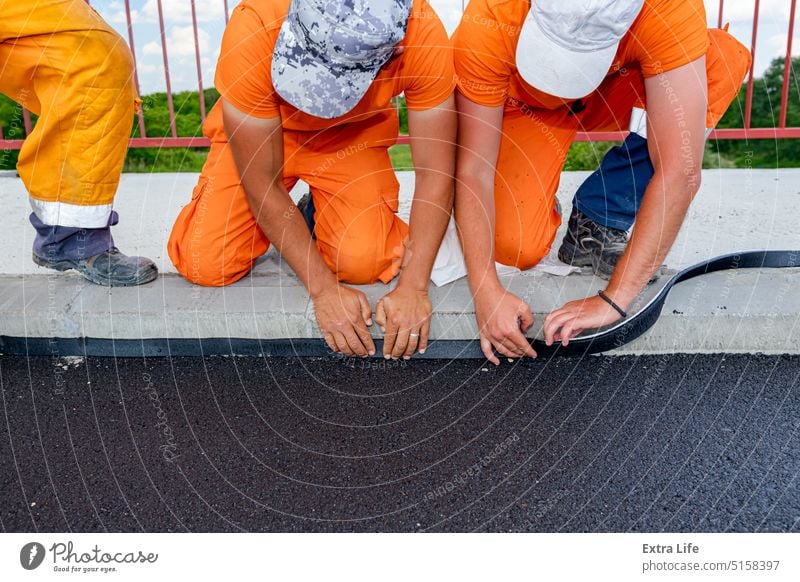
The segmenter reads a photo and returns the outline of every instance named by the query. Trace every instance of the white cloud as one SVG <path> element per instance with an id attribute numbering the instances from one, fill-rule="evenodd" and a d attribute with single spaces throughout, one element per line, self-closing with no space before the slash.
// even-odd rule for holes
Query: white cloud
<path id="1" fill-rule="evenodd" d="M 108 21 L 113 24 L 117 24 L 127 26 L 127 18 L 124 3 L 118 0 L 112 0 L 106 4 L 95 2 L 94 4 L 96 9 L 100 10 Z M 131 22 L 134 24 L 140 21 L 140 12 L 131 6 L 130 16 L 131 14 Z"/>
<path id="2" fill-rule="evenodd" d="M 167 49 L 170 60 L 174 57 L 195 57 L 195 46 L 192 26 L 175 26 L 168 31 L 167 40 Z M 210 41 L 210 35 L 203 29 L 198 26 L 198 44 L 201 55 L 208 53 Z M 161 44 L 155 41 L 151 41 L 144 45 L 142 51 L 144 55 L 162 55 L 162 50 Z"/>
<path id="3" fill-rule="evenodd" d="M 773 53 L 785 55 L 788 36 L 788 32 L 786 33 L 776 34 L 769 37 L 766 42 L 765 46 L 771 55 Z M 800 36 L 793 36 L 792 41 L 792 55 L 796 56 L 800 55 Z"/>
<path id="4" fill-rule="evenodd" d="M 745 21 L 750 24 L 753 19 L 755 4 L 755 0 L 725 0 L 723 8 L 723 22 L 730 21 Z M 784 22 L 788 21 L 789 10 L 790 4 L 789 0 L 761 0 L 759 7 L 760 21 L 763 19 L 778 20 Z M 719 0 L 705 0 L 706 10 L 710 20 L 716 22 L 719 10 Z"/>
<path id="5" fill-rule="evenodd" d="M 176 26 L 170 29 L 167 41 L 167 45 L 170 56 L 195 56 L 195 45 L 192 25 L 188 26 Z M 201 55 L 208 52 L 210 38 L 208 33 L 202 28 L 198 26 L 198 44 Z"/>
<path id="6" fill-rule="evenodd" d="M 173 23 L 190 23 L 192 19 L 190 0 L 161 0 L 162 10 L 165 21 Z M 198 22 L 224 22 L 224 4 L 222 0 L 195 0 L 196 15 Z M 140 12 L 144 20 L 158 22 L 158 0 L 146 0 Z M 229 9 L 239 2 L 228 1 Z"/>
<path id="7" fill-rule="evenodd" d="M 191 88 L 194 83 L 192 77 L 194 70 L 194 41 L 191 26 L 191 0 L 161 0 L 167 34 L 167 46 L 176 88 Z M 761 0 L 756 67 L 756 75 L 761 75 L 772 59 L 784 53 L 790 0 Z M 202 26 L 198 33 L 203 71 L 206 83 L 210 84 L 219 51 L 219 44 L 224 26 L 224 0 L 195 0 L 198 21 Z M 161 44 L 158 25 L 158 0 L 129 0 L 138 55 L 160 62 Z M 730 32 L 749 47 L 752 28 L 752 19 L 755 0 L 724 0 L 723 22 L 731 22 Z M 127 39 L 127 25 L 124 0 L 92 0 L 92 5 Z M 463 0 L 429 0 L 450 34 L 460 22 Z M 139 65 L 143 93 L 163 84 L 163 65 Z M 710 26 L 716 26 L 719 0 L 704 0 Z M 240 0 L 228 0 L 228 7 L 231 11 Z M 800 52 L 800 42 L 795 42 L 795 53 Z M 187 74 L 185 80 L 181 80 L 183 72 Z"/>
<path id="8" fill-rule="evenodd" d="M 137 70 L 140 75 L 144 74 L 163 73 L 163 65 L 143 62 L 137 62 Z"/>
<path id="9" fill-rule="evenodd" d="M 161 45 L 155 41 L 151 41 L 144 45 L 141 52 L 145 55 L 161 55 L 162 53 Z"/>
<path id="10" fill-rule="evenodd" d="M 462 2 L 462 0 L 429 0 L 429 2 L 436 12 L 447 30 L 448 34 L 452 34 L 460 22 L 462 14 L 462 5 L 466 6 L 466 2 Z"/>

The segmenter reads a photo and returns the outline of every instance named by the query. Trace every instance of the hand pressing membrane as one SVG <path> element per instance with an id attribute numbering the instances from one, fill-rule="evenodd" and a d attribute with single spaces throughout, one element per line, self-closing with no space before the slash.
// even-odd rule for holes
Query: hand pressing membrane
<path id="1" fill-rule="evenodd" d="M 559 309 L 551 313 L 545 318 L 544 327 L 545 340 L 548 346 L 560 341 L 566 347 L 570 340 L 578 335 L 585 329 L 596 329 L 610 324 L 620 319 L 620 314 L 609 304 L 599 296 L 595 296 L 584 299 L 573 301 L 566 304 Z"/>
<path id="2" fill-rule="evenodd" d="M 367 357 L 375 354 L 374 342 L 367 327 L 372 325 L 371 309 L 364 293 L 341 284 L 337 284 L 326 289 L 312 298 L 318 324 L 328 346 L 334 351 L 349 356 Z"/>
<path id="3" fill-rule="evenodd" d="M 501 288 L 501 290 L 485 292 L 475 298 L 476 312 L 480 333 L 481 349 L 488 360 L 498 366 L 500 362 L 493 350 L 509 358 L 520 358 L 526 356 L 533 358 L 538 356 L 524 335 L 534 322 L 533 316 L 527 303 L 515 295 Z"/>
<path id="4" fill-rule="evenodd" d="M 398 286 L 397 288 L 382 298 L 376 306 L 376 320 L 384 333 L 383 355 L 387 359 L 409 358 L 417 351 L 424 353 L 427 347 L 432 309 L 432 304 L 426 291 L 410 289 Z"/>

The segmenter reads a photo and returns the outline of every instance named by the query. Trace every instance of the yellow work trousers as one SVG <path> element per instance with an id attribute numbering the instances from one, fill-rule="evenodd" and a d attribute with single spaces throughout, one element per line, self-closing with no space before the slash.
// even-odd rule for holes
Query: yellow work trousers
<path id="1" fill-rule="evenodd" d="M 21 147 L 17 169 L 28 191 L 34 212 L 44 224 L 97 229 L 107 226 L 130 134 L 137 97 L 133 81 L 133 63 L 131 53 L 124 40 L 83 0 L 0 0 L 0 91 L 39 116 L 36 126 Z"/>

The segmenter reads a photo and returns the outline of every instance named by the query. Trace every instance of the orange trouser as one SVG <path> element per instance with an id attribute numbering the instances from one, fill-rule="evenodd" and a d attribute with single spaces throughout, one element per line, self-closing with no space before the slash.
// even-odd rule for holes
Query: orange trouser
<path id="1" fill-rule="evenodd" d="M 317 246 L 324 260 L 341 281 L 357 284 L 390 281 L 398 272 L 409 227 L 397 216 L 399 187 L 388 153 L 388 147 L 397 141 L 398 124 L 396 112 L 392 110 L 379 113 L 363 121 L 315 132 L 284 130 L 284 159 L 283 178 L 286 189 L 291 189 L 300 178 L 310 186 L 315 208 L 315 230 Z M 250 271 L 256 259 L 267 251 L 269 243 L 251 211 L 223 129 L 221 106 L 216 104 L 205 123 L 203 132 L 213 143 L 189 204 L 182 209 L 174 225 L 168 244 L 169 256 L 179 272 L 190 281 L 205 286 L 223 286 L 237 281 Z"/>
<path id="2" fill-rule="evenodd" d="M 526 270 L 537 264 L 549 252 L 562 218 L 555 209 L 555 197 L 567 153 L 577 131 L 623 131 L 628 129 L 632 108 L 645 106 L 644 81 L 639 70 L 628 70 L 608 76 L 597 90 L 582 101 L 585 108 L 579 111 L 573 106 L 549 110 L 507 101 L 503 121 L 503 136 L 496 170 L 495 187 L 496 222 L 496 261 Z M 746 48 L 725 31 L 712 28 L 709 32 L 710 45 L 706 58 L 709 98 L 706 127 L 714 128 L 736 95 L 749 68 L 750 56 Z"/>
<path id="3" fill-rule="evenodd" d="M 132 80 L 133 64 L 130 52 L 123 39 L 83 0 L 0 0 L 0 91 L 39 116 L 35 128 L 21 147 L 17 169 L 30 195 L 33 210 L 42 222 L 49 225 L 94 228 L 107 226 L 131 130 L 136 97 Z"/>

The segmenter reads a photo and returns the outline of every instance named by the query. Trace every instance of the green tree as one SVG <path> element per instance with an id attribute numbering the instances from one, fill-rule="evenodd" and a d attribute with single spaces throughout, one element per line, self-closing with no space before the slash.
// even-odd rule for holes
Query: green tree
<path id="1" fill-rule="evenodd" d="M 732 160 L 737 167 L 759 167 L 764 168 L 787 167 L 800 167 L 800 139 L 760 139 L 758 140 L 722 140 L 708 144 L 710 152 Z M 771 128 L 779 125 L 785 59 L 781 57 L 773 60 L 764 75 L 754 81 L 751 123 L 752 127 Z M 800 127 L 800 89 L 798 85 L 798 73 L 800 69 L 800 57 L 794 57 L 790 65 L 789 90 L 787 109 L 787 127 Z M 719 123 L 719 128 L 743 128 L 746 98 L 746 85 L 743 85 L 734 101 Z"/>
<path id="2" fill-rule="evenodd" d="M 800 167 L 800 140 L 793 139 L 775 140 L 722 140 L 710 142 L 707 147 L 704 167 Z M 195 172 L 200 170 L 207 156 L 207 148 L 131 148 L 127 155 L 123 171 L 134 172 L 187 171 Z M 779 120 L 784 57 L 774 59 L 765 74 L 754 82 L 752 127 L 777 127 Z M 186 91 L 173 94 L 176 132 L 179 137 L 196 137 L 202 135 L 201 119 L 198 92 Z M 171 137 L 167 96 L 162 92 L 143 97 L 143 112 L 147 137 Z M 609 142 L 573 143 L 565 165 L 566 170 L 591 170 L 596 168 L 606 151 L 615 144 Z M 21 107 L 10 99 L 0 94 L 0 126 L 6 139 L 21 139 L 25 136 Z M 800 57 L 794 57 L 791 66 L 787 127 L 800 127 L 800 89 L 797 75 L 800 70 Z M 743 126 L 746 90 L 744 84 L 719 124 L 719 128 L 738 128 Z M 412 167 L 408 146 L 396 146 L 390 153 L 398 168 L 406 169 Z M 401 133 L 408 134 L 408 115 L 404 97 L 396 99 Z M 0 151 L 0 169 L 14 169 L 18 158 L 17 151 Z M 204 90 L 205 112 L 209 112 L 219 98 L 219 94 L 214 88 Z M 132 132 L 132 137 L 141 137 L 137 116 Z"/>

